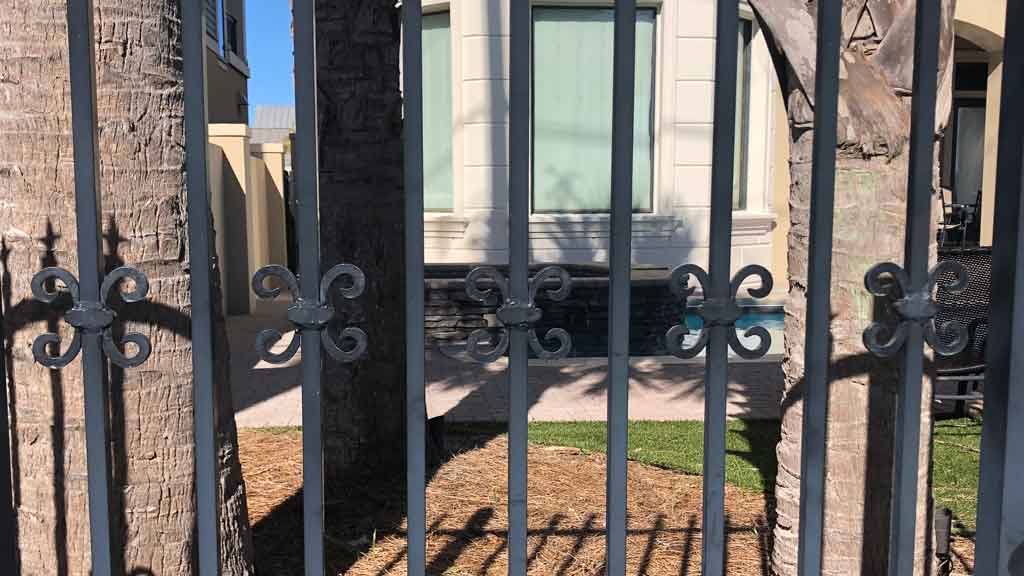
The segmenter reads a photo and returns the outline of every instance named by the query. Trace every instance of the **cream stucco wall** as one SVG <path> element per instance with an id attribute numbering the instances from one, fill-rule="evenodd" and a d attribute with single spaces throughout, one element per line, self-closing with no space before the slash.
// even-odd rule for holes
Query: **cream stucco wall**
<path id="1" fill-rule="evenodd" d="M 263 180 L 261 200 L 265 217 L 266 243 L 266 251 L 265 260 L 267 264 L 276 264 L 287 265 L 286 220 L 284 191 L 285 169 L 284 165 L 285 147 L 284 143 L 266 143 L 262 144 L 251 144 L 253 178 Z"/>
<path id="2" fill-rule="evenodd" d="M 269 264 L 287 264 L 284 196 L 284 144 L 250 144 L 248 127 L 244 124 L 210 124 L 209 128 L 211 201 L 216 235 L 216 246 L 220 271 L 224 309 L 229 315 L 250 313 L 263 304 L 250 289 L 250 279 L 257 270 Z"/>
<path id="3" fill-rule="evenodd" d="M 689 261 L 706 266 L 708 256 L 712 125 L 713 121 L 715 0 L 639 0 L 639 6 L 657 8 L 655 82 L 654 212 L 634 215 L 634 264 L 670 266 Z M 451 10 L 454 87 L 453 133 L 454 142 L 455 210 L 446 214 L 429 213 L 425 217 L 427 262 L 479 262 L 502 263 L 507 261 L 508 143 L 508 0 L 461 0 L 457 2 L 427 1 L 425 11 Z M 775 148 L 778 93 L 766 44 L 756 25 L 752 52 L 747 209 L 734 213 L 733 264 L 735 268 L 753 263 L 774 267 L 772 240 L 775 221 L 777 161 Z M 531 214 L 529 231 L 533 261 L 573 263 L 606 262 L 610 226 L 607 214 Z M 613 6 L 611 0 L 565 1 L 535 0 L 535 4 Z"/>

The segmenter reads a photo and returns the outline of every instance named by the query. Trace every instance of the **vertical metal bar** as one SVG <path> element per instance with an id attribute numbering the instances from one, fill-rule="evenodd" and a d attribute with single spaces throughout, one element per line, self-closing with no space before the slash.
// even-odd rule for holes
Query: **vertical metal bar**
<path id="1" fill-rule="evenodd" d="M 212 221 L 208 183 L 208 147 L 205 62 L 205 12 L 200 0 L 184 0 L 182 4 L 184 98 L 187 202 L 191 293 L 191 324 L 194 401 L 193 412 L 196 449 L 196 497 L 199 575 L 214 576 L 220 574 L 217 490 L 217 452 L 215 426 L 214 361 L 214 316 Z"/>
<path id="2" fill-rule="evenodd" d="M 532 17 L 529 1 L 512 1 L 510 5 L 510 23 L 509 210 L 510 262 L 510 297 L 517 302 L 528 302 L 530 297 L 528 283 L 529 239 L 530 126 Z M 527 367 L 527 330 L 522 326 L 510 329 L 509 373 L 509 456 L 508 473 L 509 519 L 509 574 L 525 574 L 527 553 Z"/>
<path id="3" fill-rule="evenodd" d="M 406 287 L 406 425 L 407 475 L 408 575 L 424 575 L 426 561 L 425 438 L 426 405 L 425 401 L 424 284 L 423 188 L 422 17 L 421 0 L 403 0 L 403 38 L 404 154 Z"/>
<path id="4" fill-rule="evenodd" d="M 69 0 L 67 6 L 70 78 L 72 105 L 72 131 L 74 142 L 74 171 L 80 294 L 82 303 L 99 303 L 101 299 L 100 288 L 104 273 L 101 245 L 101 191 L 99 181 L 93 15 L 93 0 Z M 108 401 L 106 360 L 102 350 L 102 332 L 92 329 L 82 330 L 82 366 L 85 389 L 86 440 L 92 571 L 95 576 L 112 574 L 111 510 L 109 496 L 110 486 Z"/>
<path id="5" fill-rule="evenodd" d="M 1024 561 L 1020 551 L 1024 545 L 1024 493 L 1018 488 L 1024 473 L 1024 425 L 1019 415 L 1024 413 L 1024 243 L 1024 168 L 1024 109 L 1019 105 L 1024 95 L 1024 2 L 1008 2 L 1007 6 L 998 155 L 992 264 L 990 335 L 987 341 L 987 366 L 984 393 L 985 412 L 983 423 L 977 517 L 976 574 L 1003 576 L 1018 574 Z"/>
<path id="6" fill-rule="evenodd" d="M 730 301 L 732 206 L 737 102 L 736 93 L 738 66 L 738 2 L 718 2 L 716 22 L 715 85 L 714 110 L 709 272 L 710 286 L 704 301 Z M 702 553 L 702 574 L 709 576 L 724 574 L 724 512 L 726 405 L 728 377 L 728 330 L 735 330 L 732 326 L 714 325 L 710 327 L 710 338 L 706 355 Z"/>
<path id="7" fill-rule="evenodd" d="M 814 99 L 814 123 L 813 158 L 807 298 L 807 321 L 805 337 L 805 366 L 802 426 L 802 444 L 798 570 L 801 576 L 821 574 L 825 474 L 830 350 L 830 297 L 837 134 L 837 124 L 842 3 L 836 0 L 819 2 L 816 73 Z"/>
<path id="8" fill-rule="evenodd" d="M 296 214 L 298 222 L 297 238 L 299 249 L 300 298 L 315 302 L 319 301 L 320 267 L 320 252 L 318 220 L 318 135 L 315 18 L 315 0 L 296 0 L 294 5 L 295 47 L 296 138 L 294 169 L 296 181 Z M 322 360 L 319 329 L 311 327 L 301 329 L 302 377 L 304 557 L 306 576 L 321 576 L 324 572 L 323 531 L 323 462 L 320 395 Z"/>
<path id="9" fill-rule="evenodd" d="M 941 3 L 934 0 L 918 0 L 917 5 L 914 62 L 912 119 L 911 128 L 907 207 L 907 226 L 904 265 L 912 287 L 924 286 L 928 282 L 933 160 Z M 923 361 L 923 325 L 910 321 L 907 325 L 907 338 L 903 351 L 903 372 L 899 390 L 895 429 L 896 446 L 892 511 L 890 530 L 889 575 L 908 575 L 913 573 L 915 545 L 922 396 Z"/>
<path id="10" fill-rule="evenodd" d="M 626 565 L 626 522 L 627 442 L 629 371 L 629 340 L 631 273 L 631 244 L 635 76 L 636 0 L 617 0 L 615 4 L 612 139 L 610 272 L 611 307 L 609 331 L 609 374 L 607 407 L 608 429 L 607 435 L 608 453 L 606 477 L 606 523 L 607 575 L 624 576 Z"/>

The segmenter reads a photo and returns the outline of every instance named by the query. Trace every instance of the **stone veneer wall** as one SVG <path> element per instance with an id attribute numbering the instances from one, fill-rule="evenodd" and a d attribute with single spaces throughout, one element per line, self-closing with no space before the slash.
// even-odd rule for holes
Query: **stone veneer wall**
<path id="1" fill-rule="evenodd" d="M 609 304 L 609 283 L 606 268 L 594 266 L 564 266 L 573 277 L 572 293 L 564 302 L 551 301 L 541 290 L 537 301 L 544 314 L 536 328 L 541 338 L 549 328 L 560 327 L 568 331 L 573 340 L 572 357 L 598 357 L 607 355 Z M 483 304 L 472 299 L 466 294 L 464 278 L 472 266 L 446 265 L 426 267 L 425 322 L 427 346 L 431 348 L 462 342 L 474 329 L 499 326 L 495 314 L 499 304 L 496 292 Z M 664 333 L 684 316 L 685 306 L 669 289 L 669 271 L 665 269 L 642 269 L 634 271 L 632 284 L 630 355 L 646 356 L 667 354 L 664 344 Z M 541 266 L 531 267 L 531 277 Z M 507 274 L 507 266 L 498 269 Z"/>

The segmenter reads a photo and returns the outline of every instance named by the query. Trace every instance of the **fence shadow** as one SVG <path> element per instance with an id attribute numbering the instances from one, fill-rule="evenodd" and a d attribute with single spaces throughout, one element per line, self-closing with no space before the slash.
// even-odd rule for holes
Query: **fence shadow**
<path id="1" fill-rule="evenodd" d="M 0 268 L 2 275 L 4 358 L 7 370 L 5 386 L 9 411 L 9 430 L 18 431 L 17 366 L 13 347 L 15 338 L 22 331 L 45 322 L 45 331 L 62 334 L 65 347 L 70 333 L 63 321 L 64 312 L 72 305 L 70 295 L 63 290 L 51 306 L 29 298 L 12 302 L 10 249 L 4 238 L 0 247 Z M 114 550 L 123 550 L 129 539 L 129 522 L 125 499 L 128 495 L 129 443 L 125 402 L 126 371 L 111 363 L 108 369 L 109 413 L 109 429 L 111 448 L 111 537 Z M 53 539 L 56 576 L 64 576 L 70 572 L 67 543 L 70 514 L 79 512 L 67 508 L 66 433 L 67 406 L 63 370 L 48 370 L 47 374 L 51 404 L 50 442 L 52 447 Z M 151 300 L 125 305 L 119 290 L 113 290 L 107 301 L 118 317 L 111 329 L 118 343 L 128 327 L 134 327 L 151 336 L 157 331 L 186 339 L 191 339 L 191 317 L 180 310 Z M 121 246 L 131 239 L 122 236 L 114 218 L 109 218 L 103 237 L 107 247 L 104 264 L 107 272 L 125 263 L 120 254 Z M 42 246 L 39 268 L 65 264 L 57 260 L 57 247 L 60 236 L 48 219 L 45 235 L 37 240 Z M 15 511 L 20 502 L 20 478 L 18 450 L 18 434 L 12 432 L 10 449 Z M 124 554 L 113 554 L 115 573 L 151 574 L 150 568 L 124 566 Z M 218 428 L 234 436 L 232 412 L 220 409 Z M 230 491 L 234 486 L 222 486 Z M 223 397 L 216 401 L 223 404 Z"/>

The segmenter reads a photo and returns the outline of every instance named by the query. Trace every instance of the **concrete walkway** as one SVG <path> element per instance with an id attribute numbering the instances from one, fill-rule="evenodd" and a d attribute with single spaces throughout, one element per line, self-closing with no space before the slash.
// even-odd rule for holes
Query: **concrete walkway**
<path id="1" fill-rule="evenodd" d="M 300 353 L 286 365 L 277 366 L 261 361 L 253 348 L 259 330 L 276 328 L 286 333 L 277 346 L 282 351 L 293 334 L 286 332 L 285 307 L 275 305 L 251 316 L 230 317 L 228 321 L 231 356 L 232 381 L 237 423 L 239 427 L 301 426 Z M 502 421 L 507 419 L 508 397 L 505 359 L 486 365 L 458 360 L 436 351 L 428 351 L 426 358 L 428 416 L 445 415 L 448 421 Z M 607 362 L 601 359 L 530 360 L 529 383 L 530 420 L 547 421 L 605 420 L 606 415 Z M 632 360 L 629 418 L 640 420 L 699 420 L 703 418 L 703 388 L 704 362 L 702 358 L 684 361 L 671 357 L 645 357 Z M 756 362 L 735 361 L 730 370 L 728 414 L 735 417 L 778 418 L 783 379 L 778 355 Z"/>

